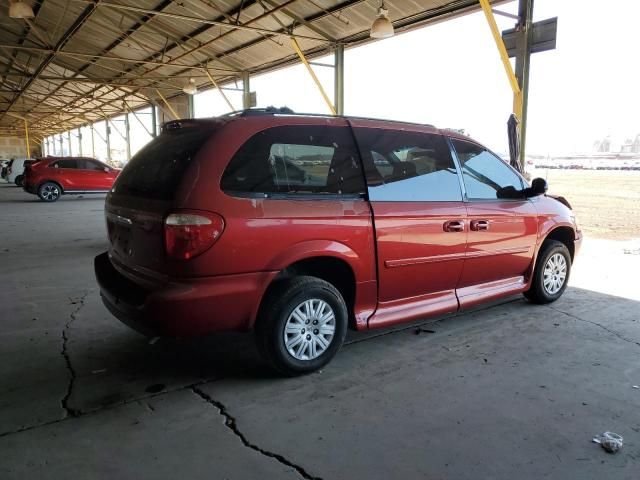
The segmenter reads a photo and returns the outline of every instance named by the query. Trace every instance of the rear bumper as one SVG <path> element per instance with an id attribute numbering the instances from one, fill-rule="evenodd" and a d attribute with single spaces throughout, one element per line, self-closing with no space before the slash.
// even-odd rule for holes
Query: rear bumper
<path id="1" fill-rule="evenodd" d="M 157 289 L 149 290 L 143 288 L 119 272 L 113 265 L 106 252 L 95 257 L 94 264 L 95 272 L 104 304 L 114 316 L 132 328 L 148 336 L 194 336 L 229 330 L 243 331 L 250 330 L 253 326 L 262 295 L 277 272 L 263 272 L 213 277 L 182 279 L 173 279 Z"/>

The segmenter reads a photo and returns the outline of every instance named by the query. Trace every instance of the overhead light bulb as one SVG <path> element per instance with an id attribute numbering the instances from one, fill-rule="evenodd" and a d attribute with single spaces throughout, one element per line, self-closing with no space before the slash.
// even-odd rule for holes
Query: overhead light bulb
<path id="1" fill-rule="evenodd" d="M 33 10 L 30 5 L 22 1 L 16 1 L 10 3 L 9 8 L 9 17 L 19 19 L 32 18 L 35 16 Z"/>
<path id="2" fill-rule="evenodd" d="M 381 6 L 378 10 L 378 15 L 372 24 L 370 32 L 370 38 L 388 38 L 394 35 L 394 28 L 391 22 L 388 17 L 389 12 L 384 6 L 383 2 Z"/>
<path id="3" fill-rule="evenodd" d="M 189 95 L 194 95 L 198 92 L 197 88 L 195 84 L 195 80 L 191 77 L 188 82 L 183 88 L 183 92 Z"/>

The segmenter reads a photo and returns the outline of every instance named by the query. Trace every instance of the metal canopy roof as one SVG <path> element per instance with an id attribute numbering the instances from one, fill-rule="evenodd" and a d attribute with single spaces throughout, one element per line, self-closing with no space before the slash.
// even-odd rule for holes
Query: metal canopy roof
<path id="1" fill-rule="evenodd" d="M 122 0 L 30 0 L 36 17 L 27 21 L 8 18 L 8 0 L 0 0 L 0 134 L 22 134 L 22 117 L 27 118 L 30 130 L 41 135 L 58 132 L 146 105 L 157 96 L 156 88 L 166 97 L 178 95 L 188 78 L 194 78 L 198 86 L 210 86 L 209 73 L 220 85 L 241 78 L 242 72 L 259 73 L 299 61 L 288 37 L 295 37 L 305 54 L 312 57 L 330 53 L 338 42 L 347 46 L 369 41 L 369 29 L 380 4 L 377 0 L 139 0 L 133 3 Z M 478 0 L 393 0 L 384 2 L 397 32 L 478 9 Z"/>

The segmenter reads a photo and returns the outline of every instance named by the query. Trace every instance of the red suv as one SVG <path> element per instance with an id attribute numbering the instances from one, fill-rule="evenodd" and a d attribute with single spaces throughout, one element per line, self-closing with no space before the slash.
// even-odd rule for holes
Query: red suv
<path id="1" fill-rule="evenodd" d="M 92 158 L 68 157 L 47 157 L 31 165 L 25 169 L 24 189 L 28 192 L 39 196 L 41 200 L 48 202 L 54 202 L 63 194 L 70 194 L 105 193 L 109 191 L 120 171 Z"/>
<path id="2" fill-rule="evenodd" d="M 161 134 L 130 161 L 107 196 L 105 209 L 110 249 L 95 259 L 95 271 L 105 305 L 119 319 L 145 334 L 172 336 L 201 335 L 224 330 L 254 330 L 260 350 L 275 368 L 287 374 L 311 372 L 327 363 L 341 347 L 348 327 L 359 330 L 389 326 L 431 315 L 448 313 L 521 292 L 534 303 L 554 302 L 564 291 L 581 235 L 567 201 L 546 196 L 546 181 L 536 178 L 530 187 L 520 174 L 480 144 L 460 134 L 428 126 L 368 119 L 285 114 L 269 111 L 248 111 L 214 119 L 174 121 L 165 125 Z"/>

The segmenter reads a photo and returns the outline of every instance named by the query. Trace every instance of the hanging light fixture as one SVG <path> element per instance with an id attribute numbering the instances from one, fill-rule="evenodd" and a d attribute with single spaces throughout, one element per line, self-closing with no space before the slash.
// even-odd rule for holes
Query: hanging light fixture
<path id="1" fill-rule="evenodd" d="M 189 95 L 194 95 L 198 92 L 197 88 L 195 84 L 195 80 L 192 78 L 190 78 L 183 88 L 183 92 Z"/>
<path id="2" fill-rule="evenodd" d="M 378 15 L 372 24 L 370 32 L 370 38 L 388 38 L 394 35 L 394 28 L 391 22 L 388 17 L 389 11 L 385 7 L 384 2 L 382 2 L 380 7 L 378 10 Z"/>
<path id="3" fill-rule="evenodd" d="M 23 1 L 22 0 L 10 2 L 9 9 L 9 17 L 18 19 L 33 18 L 34 14 L 33 10 L 30 5 Z"/>

